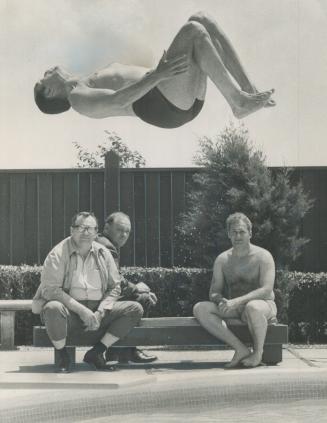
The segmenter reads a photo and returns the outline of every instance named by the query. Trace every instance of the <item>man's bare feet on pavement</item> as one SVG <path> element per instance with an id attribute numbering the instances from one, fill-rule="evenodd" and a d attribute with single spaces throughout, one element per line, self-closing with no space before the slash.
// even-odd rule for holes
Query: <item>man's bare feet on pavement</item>
<path id="1" fill-rule="evenodd" d="M 253 94 L 249 94 L 242 91 L 232 107 L 233 114 L 239 119 L 243 118 L 247 116 L 252 113 L 253 113 L 262 108 L 266 105 L 274 91 L 275 90 L 271 90 L 265 92 Z"/>
<path id="2" fill-rule="evenodd" d="M 225 368 L 228 369 L 234 368 L 238 366 L 240 362 L 248 356 L 250 355 L 250 350 L 247 348 L 245 347 L 240 350 L 236 350 L 233 357 L 231 361 L 225 365 Z"/>
<path id="3" fill-rule="evenodd" d="M 260 365 L 261 363 L 262 358 L 262 354 L 260 354 L 253 352 L 241 361 L 244 366 L 247 367 L 256 367 Z"/>

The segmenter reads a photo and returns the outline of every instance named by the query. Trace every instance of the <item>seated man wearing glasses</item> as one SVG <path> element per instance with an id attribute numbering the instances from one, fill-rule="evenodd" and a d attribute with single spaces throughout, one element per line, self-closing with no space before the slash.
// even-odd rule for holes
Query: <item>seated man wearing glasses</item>
<path id="1" fill-rule="evenodd" d="M 71 372 L 71 361 L 65 346 L 68 331 L 75 333 L 89 331 L 88 337 L 95 345 L 84 355 L 84 361 L 96 369 L 101 370 L 111 369 L 106 364 L 103 355 L 107 348 L 126 335 L 139 321 L 143 314 L 143 307 L 136 301 L 117 301 L 121 294 L 121 277 L 111 253 L 103 246 L 95 242 L 97 235 L 98 225 L 97 220 L 93 213 L 85 212 L 80 212 L 73 217 L 71 227 L 71 236 L 63 240 L 51 250 L 45 260 L 41 276 L 41 283 L 33 300 L 33 313 L 40 313 L 46 327 L 48 335 L 59 355 L 58 372 Z"/>

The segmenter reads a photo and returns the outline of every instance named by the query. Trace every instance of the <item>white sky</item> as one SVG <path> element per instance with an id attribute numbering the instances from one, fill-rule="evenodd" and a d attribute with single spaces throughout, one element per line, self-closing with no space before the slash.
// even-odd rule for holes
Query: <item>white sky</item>
<path id="1" fill-rule="evenodd" d="M 90 151 L 105 140 L 104 130 L 116 131 L 131 148 L 139 150 L 146 158 L 148 166 L 190 166 L 197 147 L 197 140 L 201 135 L 213 136 L 223 129 L 233 118 L 228 106 L 218 91 L 210 83 L 204 108 L 196 120 L 181 128 L 170 130 L 156 128 L 131 117 L 91 120 L 72 111 L 56 116 L 47 116 L 38 111 L 33 101 L 33 86 L 48 67 L 58 64 L 73 72 L 88 73 L 113 61 L 154 66 L 179 28 L 191 14 L 199 10 L 205 10 L 214 16 L 231 39 L 252 79 L 260 89 L 276 88 L 277 108 L 261 110 L 243 120 L 257 146 L 265 152 L 269 165 L 327 165 L 326 129 L 327 125 L 327 0 L 99 0 L 0 0 L 0 137 L 1 143 L 0 168 L 60 168 L 75 166 L 76 154 L 72 142 L 77 141 Z"/>

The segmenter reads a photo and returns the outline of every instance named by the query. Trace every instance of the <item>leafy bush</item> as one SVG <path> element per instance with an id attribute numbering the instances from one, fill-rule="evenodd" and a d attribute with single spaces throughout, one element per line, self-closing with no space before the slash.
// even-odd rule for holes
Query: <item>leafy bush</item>
<path id="1" fill-rule="evenodd" d="M 318 274 L 281 271 L 277 271 L 275 289 L 278 312 L 278 320 L 282 323 L 289 324 L 290 341 L 295 342 L 326 342 L 327 316 L 327 273 Z M 171 316 L 191 316 L 194 303 L 208 299 L 208 295 L 212 272 L 206 269 L 184 268 L 131 268 L 122 268 L 122 274 L 130 281 L 136 283 L 141 281 L 145 282 L 158 297 L 158 304 L 151 310 L 150 317 Z M 33 266 L 0 266 L 0 299 L 31 299 L 39 284 L 41 267 Z M 16 344 L 32 344 L 32 326 L 40 324 L 39 316 L 34 315 L 30 312 L 18 312 L 16 316 Z"/>
<path id="2" fill-rule="evenodd" d="M 132 167 L 140 168 L 145 166 L 146 162 L 142 154 L 135 150 L 136 151 L 131 150 L 122 140 L 120 136 L 113 132 L 105 130 L 107 139 L 104 143 L 97 145 L 95 152 L 90 152 L 79 144 L 78 142 L 73 142 L 74 147 L 77 149 L 77 154 L 78 158 L 77 167 L 82 168 L 103 168 L 106 154 L 110 151 L 116 153 L 120 160 L 120 166 L 125 168 Z"/>

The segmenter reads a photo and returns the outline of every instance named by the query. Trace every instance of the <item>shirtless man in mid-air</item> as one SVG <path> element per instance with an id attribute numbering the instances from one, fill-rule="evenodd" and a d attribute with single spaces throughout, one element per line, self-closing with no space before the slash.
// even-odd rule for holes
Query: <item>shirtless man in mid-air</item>
<path id="1" fill-rule="evenodd" d="M 231 108 L 234 115 L 240 119 L 264 107 L 274 106 L 275 102 L 271 98 L 273 90 L 259 93 L 247 75 L 231 43 L 215 21 L 204 13 L 200 12 L 190 17 L 178 32 L 169 48 L 164 53 L 156 68 L 152 69 L 136 66 L 114 63 L 88 76 L 78 76 L 71 74 L 59 67 L 54 67 L 46 71 L 43 78 L 35 85 L 34 94 L 36 103 L 41 111 L 52 114 L 64 112 L 71 107 L 80 114 L 96 119 L 116 116 L 136 116 L 147 123 L 164 128 L 175 128 L 181 126 L 195 118 L 201 109 L 205 100 L 207 77 L 209 77 L 224 97 Z"/>
<path id="2" fill-rule="evenodd" d="M 213 277 L 209 295 L 210 301 L 200 302 L 194 306 L 194 315 L 203 327 L 213 335 L 230 345 L 235 351 L 233 358 L 225 367 L 232 368 L 241 365 L 248 367 L 256 367 L 261 363 L 268 322 L 276 321 L 276 308 L 273 289 L 275 276 L 275 267 L 273 258 L 268 251 L 251 243 L 252 225 L 249 219 L 243 213 L 235 213 L 227 218 L 227 227 L 228 235 L 233 247 L 219 255 L 214 264 Z M 247 324 L 253 340 L 253 353 L 228 329 L 223 319 L 232 319 L 238 318 Z"/>

